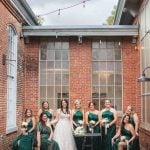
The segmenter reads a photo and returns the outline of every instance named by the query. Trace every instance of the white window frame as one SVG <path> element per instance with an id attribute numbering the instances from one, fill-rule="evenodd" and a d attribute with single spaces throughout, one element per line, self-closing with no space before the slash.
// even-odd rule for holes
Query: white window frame
<path id="1" fill-rule="evenodd" d="M 8 25 L 7 27 L 8 31 L 8 45 L 7 58 L 6 63 L 7 61 L 7 108 L 6 125 L 6 134 L 8 134 L 17 130 L 16 115 L 16 110 L 17 92 L 17 36 L 16 32 L 17 33 L 15 29 L 12 25 Z"/>

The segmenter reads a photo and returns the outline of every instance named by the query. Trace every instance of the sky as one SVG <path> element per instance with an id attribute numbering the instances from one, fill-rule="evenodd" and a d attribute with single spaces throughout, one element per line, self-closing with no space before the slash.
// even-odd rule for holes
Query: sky
<path id="1" fill-rule="evenodd" d="M 43 25 L 101 25 L 105 23 L 106 23 L 106 21 L 107 17 L 111 15 L 111 11 L 113 10 L 114 5 L 117 5 L 118 1 L 119 0 L 89 0 L 85 2 L 85 6 L 84 8 L 84 3 L 82 3 L 85 0 L 26 0 L 32 9 L 36 16 L 37 15 L 43 15 L 44 20 Z M 81 4 L 71 8 L 63 10 L 60 10 L 60 14 L 59 16 L 59 11 L 52 13 L 48 15 L 44 15 L 42 14 L 46 14 L 55 10 L 62 9 L 79 3 L 81 2 Z"/>

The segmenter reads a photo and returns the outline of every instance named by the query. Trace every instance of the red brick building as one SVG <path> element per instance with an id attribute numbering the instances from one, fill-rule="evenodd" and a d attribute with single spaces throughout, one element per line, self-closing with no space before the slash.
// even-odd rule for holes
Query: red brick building
<path id="1" fill-rule="evenodd" d="M 7 149 L 13 138 L 19 133 L 18 131 L 22 118 L 24 108 L 32 108 L 35 116 L 37 116 L 37 112 L 43 100 L 47 100 L 50 104 L 51 108 L 56 109 L 59 107 L 59 103 L 62 98 L 65 98 L 69 100 L 70 106 L 72 109 L 75 99 L 80 99 L 85 110 L 87 109 L 89 101 L 93 101 L 96 103 L 99 110 L 103 107 L 103 103 L 106 98 L 111 99 L 114 107 L 115 107 L 120 115 L 122 114 L 125 109 L 129 104 L 133 105 L 140 118 L 142 118 L 141 113 L 141 100 L 140 83 L 136 81 L 140 75 L 140 52 L 138 40 L 138 24 L 131 25 L 135 19 L 130 19 L 131 22 L 126 25 L 102 26 L 37 26 L 38 24 L 36 18 L 28 5 L 25 1 L 14 0 L 14 3 L 4 0 L 0 2 L 0 7 L 3 13 L 0 14 L 1 20 L 0 29 L 1 33 L 0 42 L 0 56 L 1 60 L 0 69 L 0 121 L 0 134 L 3 136 L 0 139 L 0 143 L 4 150 Z M 117 18 L 120 25 L 121 16 L 125 17 L 127 15 L 122 13 L 125 3 L 120 1 L 118 4 L 118 14 L 122 15 Z M 11 23 L 11 27 L 8 31 L 7 29 Z M 12 66 L 15 66 L 11 69 L 8 69 Z M 14 89 L 13 93 L 10 89 Z M 17 55 L 13 54 L 15 51 Z M 144 136 L 143 132 L 140 133 Z"/>

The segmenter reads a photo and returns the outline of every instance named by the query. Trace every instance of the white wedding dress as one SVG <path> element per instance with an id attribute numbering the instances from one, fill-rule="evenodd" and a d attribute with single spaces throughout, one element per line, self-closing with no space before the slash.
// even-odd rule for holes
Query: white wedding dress
<path id="1" fill-rule="evenodd" d="M 58 123 L 56 125 L 54 132 L 54 140 L 59 144 L 60 150 L 76 150 L 76 146 L 74 138 L 72 132 L 70 117 L 70 114 L 65 114 L 60 110 L 59 109 Z"/>

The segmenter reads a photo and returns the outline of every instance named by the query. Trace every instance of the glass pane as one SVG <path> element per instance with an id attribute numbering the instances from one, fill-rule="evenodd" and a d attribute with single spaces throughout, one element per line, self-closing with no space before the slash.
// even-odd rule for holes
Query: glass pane
<path id="1" fill-rule="evenodd" d="M 62 85 L 69 85 L 69 74 L 62 74 Z"/>
<path id="2" fill-rule="evenodd" d="M 100 106 L 99 105 L 99 99 L 92 99 L 92 102 L 96 103 L 95 104 L 95 109 L 99 110 Z"/>
<path id="3" fill-rule="evenodd" d="M 56 73 L 60 73 L 62 71 L 61 66 L 61 61 L 57 61 L 56 63 L 55 61 L 55 71 Z"/>
<path id="4" fill-rule="evenodd" d="M 100 86 L 100 97 L 101 99 L 105 99 L 107 97 L 106 86 Z"/>
<path id="5" fill-rule="evenodd" d="M 55 74 L 55 85 L 61 85 L 61 74 Z"/>
<path id="6" fill-rule="evenodd" d="M 46 73 L 40 73 L 40 85 L 46 85 Z"/>
<path id="7" fill-rule="evenodd" d="M 61 42 L 55 42 L 55 49 L 59 49 L 59 51 L 62 47 L 61 46 Z"/>
<path id="8" fill-rule="evenodd" d="M 106 48 L 106 41 L 105 40 L 101 40 L 100 48 Z"/>
<path id="9" fill-rule="evenodd" d="M 115 97 L 118 98 L 122 98 L 122 86 L 116 86 L 115 89 Z"/>
<path id="10" fill-rule="evenodd" d="M 107 70 L 106 67 L 106 62 L 98 62 L 99 71 L 106 71 Z"/>
<path id="11" fill-rule="evenodd" d="M 92 85 L 99 85 L 99 75 L 97 74 L 93 74 L 92 77 Z"/>
<path id="12" fill-rule="evenodd" d="M 120 48 L 121 44 L 121 42 L 119 41 L 115 41 L 114 45 L 115 43 L 114 47 L 116 48 Z"/>
<path id="13" fill-rule="evenodd" d="M 121 66 L 121 62 L 116 62 L 115 65 L 115 72 L 121 74 L 122 73 Z"/>
<path id="14" fill-rule="evenodd" d="M 61 86 L 55 86 L 55 98 L 61 98 Z"/>
<path id="15" fill-rule="evenodd" d="M 111 74 L 114 70 L 114 62 L 107 62 L 107 70 L 110 71 L 111 71 Z"/>
<path id="16" fill-rule="evenodd" d="M 99 52 L 98 56 L 99 60 L 107 60 L 107 50 L 105 49 L 100 49 Z"/>
<path id="17" fill-rule="evenodd" d="M 54 85 L 54 73 L 48 73 L 47 76 L 47 85 Z"/>
<path id="18" fill-rule="evenodd" d="M 53 110 L 57 109 L 53 106 L 55 106 L 54 103 L 55 105 L 54 100 L 55 99 L 50 99 L 48 98 L 47 100 L 49 104 L 50 108 L 51 109 L 55 109 Z"/>
<path id="19" fill-rule="evenodd" d="M 42 50 L 41 48 L 41 50 L 40 53 L 41 51 L 40 56 L 41 56 L 40 59 L 42 60 L 46 60 L 46 56 L 47 50 L 45 49 Z"/>
<path id="20" fill-rule="evenodd" d="M 99 50 L 93 50 L 92 53 L 92 59 L 95 60 L 99 60 L 100 56 L 99 58 L 100 53 Z"/>
<path id="21" fill-rule="evenodd" d="M 68 51 L 62 51 L 62 60 L 68 60 L 69 56 L 67 55 L 69 54 Z"/>
<path id="22" fill-rule="evenodd" d="M 121 111 L 122 109 L 122 99 L 115 99 L 115 107 L 117 111 Z"/>
<path id="23" fill-rule="evenodd" d="M 114 42 L 112 41 L 107 41 L 107 48 L 114 48 Z"/>
<path id="24" fill-rule="evenodd" d="M 92 89 L 92 99 L 95 98 L 99 98 L 99 87 L 97 86 L 93 86 Z"/>
<path id="25" fill-rule="evenodd" d="M 69 42 L 62 42 L 62 49 L 69 49 Z"/>
<path id="26" fill-rule="evenodd" d="M 114 88 L 115 87 L 111 86 L 106 87 L 108 88 L 108 96 L 106 97 L 110 98 L 114 98 Z"/>
<path id="27" fill-rule="evenodd" d="M 46 86 L 40 86 L 40 99 L 43 98 L 47 99 L 46 98 Z"/>
<path id="28" fill-rule="evenodd" d="M 57 50 L 55 52 L 55 60 L 61 60 L 61 51 Z"/>
<path id="29" fill-rule="evenodd" d="M 99 44 L 101 43 L 97 42 L 92 42 L 92 48 L 99 48 Z"/>
<path id="30" fill-rule="evenodd" d="M 114 60 L 115 58 L 114 54 L 114 50 L 112 49 L 108 49 L 107 52 L 107 60 Z"/>
<path id="31" fill-rule="evenodd" d="M 107 72 L 107 81 L 108 85 L 114 85 L 114 74 L 110 72 Z"/>
<path id="32" fill-rule="evenodd" d="M 106 85 L 107 73 L 108 72 L 100 72 L 99 75 L 100 81 L 100 85 Z"/>
<path id="33" fill-rule="evenodd" d="M 54 60 L 55 58 L 55 51 L 53 50 L 47 50 L 47 60 Z"/>
<path id="34" fill-rule="evenodd" d="M 66 98 L 64 99 L 69 98 L 69 86 L 62 86 L 62 98 Z"/>
<path id="35" fill-rule="evenodd" d="M 47 86 L 47 98 L 54 98 L 54 87 L 52 86 Z"/>
<path id="36" fill-rule="evenodd" d="M 99 63 L 98 62 L 93 62 L 92 65 L 93 74 L 95 72 L 98 72 L 99 67 Z"/>
<path id="37" fill-rule="evenodd" d="M 55 46 L 55 43 L 53 42 L 49 42 L 47 46 L 47 50 L 54 50 Z"/>
<path id="38" fill-rule="evenodd" d="M 115 74 L 115 85 L 122 85 L 122 75 L 120 74 Z"/>
<path id="39" fill-rule="evenodd" d="M 146 119 L 147 121 L 145 122 L 150 123 L 150 108 L 149 110 L 150 102 L 150 96 L 146 96 L 146 114 L 147 118 Z"/>
<path id="40" fill-rule="evenodd" d="M 115 52 L 115 60 L 121 60 L 121 49 L 116 49 Z"/>
<path id="41" fill-rule="evenodd" d="M 46 73 L 46 62 L 45 61 L 43 62 L 44 61 L 40 62 L 40 72 L 42 73 Z"/>
<path id="42" fill-rule="evenodd" d="M 54 72 L 54 61 L 48 61 L 47 64 L 47 72 L 50 73 Z"/>

